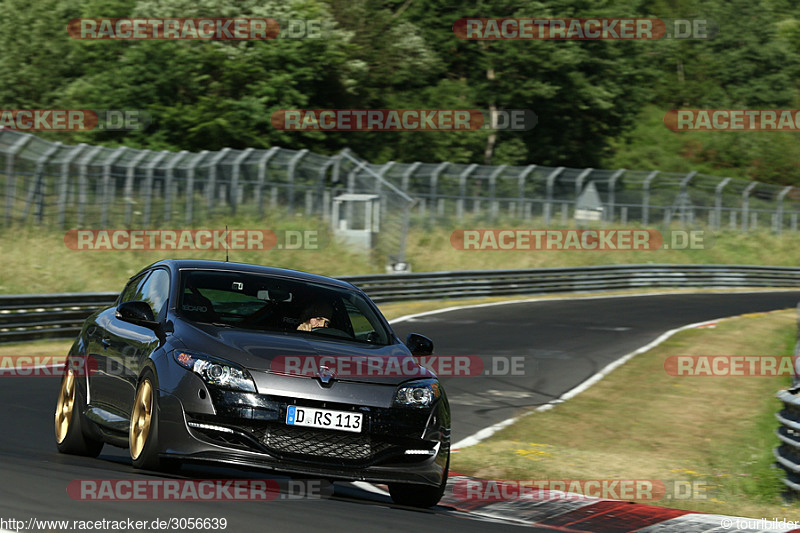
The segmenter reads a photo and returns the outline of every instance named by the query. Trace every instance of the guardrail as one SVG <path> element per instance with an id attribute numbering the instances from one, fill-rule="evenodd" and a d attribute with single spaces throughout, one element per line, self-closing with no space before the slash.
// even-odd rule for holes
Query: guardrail
<path id="1" fill-rule="evenodd" d="M 690 265 L 665 265 L 640 264 L 636 265 L 621 265 L 518 270 L 443 272 L 363 276 L 343 278 L 359 286 L 377 302 L 384 302 L 420 299 L 482 297 L 559 292 L 594 291 L 648 287 L 701 287 L 716 288 L 739 287 L 800 287 L 800 268 L 760 266 Z"/>
<path id="2" fill-rule="evenodd" d="M 63 293 L 57 294 L 19 295 L 0 296 L 0 342 L 14 342 L 50 338 L 61 338 L 76 337 L 83 322 L 95 309 L 111 305 L 115 300 L 119 293 Z"/>
<path id="3" fill-rule="evenodd" d="M 800 397 L 798 388 L 780 391 L 776 396 L 783 402 L 784 408 L 775 416 L 782 425 L 775 431 L 781 442 L 780 446 L 774 449 L 774 455 L 778 463 L 786 472 L 786 476 L 782 480 L 787 487 L 796 492 L 800 493 Z"/>
<path id="4" fill-rule="evenodd" d="M 500 296 L 585 291 L 596 291 L 652 287 L 695 287 L 716 288 L 739 287 L 800 287 L 800 268 L 759 266 L 691 265 L 657 265 L 647 264 L 490 271 L 471 271 L 351 276 L 340 278 L 359 286 L 377 303 L 411 300 Z M 84 319 L 95 310 L 112 304 L 118 293 L 67 293 L 57 294 L 0 296 L 0 343 L 52 338 L 70 338 L 76 336 Z"/>
<path id="5" fill-rule="evenodd" d="M 780 446 L 774 449 L 773 453 L 778 463 L 786 472 L 786 477 L 781 480 L 790 490 L 800 493 L 800 377 L 795 373 L 793 380 L 793 387 L 787 390 L 778 391 L 777 398 L 784 403 L 783 409 L 775 415 L 781 426 L 776 430 L 776 434 L 781 442 Z M 798 324 L 797 341 L 794 352 L 796 362 L 800 352 L 800 304 L 798 304 Z"/>

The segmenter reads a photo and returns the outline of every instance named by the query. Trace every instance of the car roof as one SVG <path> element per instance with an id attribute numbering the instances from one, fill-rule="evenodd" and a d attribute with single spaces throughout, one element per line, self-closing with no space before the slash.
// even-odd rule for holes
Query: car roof
<path id="1" fill-rule="evenodd" d="M 148 266 L 144 270 L 158 266 L 167 266 L 171 271 L 188 270 L 213 270 L 250 273 L 275 276 L 304 281 L 327 284 L 343 288 L 352 289 L 356 287 L 351 283 L 333 278 L 301 271 L 244 263 L 207 260 L 185 260 L 167 259 L 159 261 Z"/>

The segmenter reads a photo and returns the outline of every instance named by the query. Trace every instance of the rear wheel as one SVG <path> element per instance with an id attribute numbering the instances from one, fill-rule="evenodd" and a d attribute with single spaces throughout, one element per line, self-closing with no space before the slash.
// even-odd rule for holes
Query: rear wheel
<path id="1" fill-rule="evenodd" d="M 429 486 L 395 483 L 388 484 L 390 494 L 394 503 L 405 506 L 423 508 L 429 508 L 438 504 L 442 497 L 446 488 L 449 470 L 449 455 L 447 461 L 444 471 L 442 480 L 439 486 Z"/>
<path id="2" fill-rule="evenodd" d="M 86 429 L 88 424 L 82 413 L 86 403 L 77 385 L 78 378 L 72 369 L 68 369 L 62 380 L 55 412 L 55 433 L 57 448 L 61 453 L 94 457 L 98 456 L 104 444 L 101 440 L 94 439 L 87 435 Z"/>

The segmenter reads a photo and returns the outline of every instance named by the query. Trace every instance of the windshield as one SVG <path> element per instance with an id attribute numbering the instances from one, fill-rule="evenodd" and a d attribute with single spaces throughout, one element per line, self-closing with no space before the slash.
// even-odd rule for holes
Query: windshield
<path id="1" fill-rule="evenodd" d="M 220 326 L 296 335 L 321 336 L 371 344 L 385 345 L 390 343 L 390 336 L 372 305 L 356 291 L 303 281 L 250 273 L 193 270 L 181 272 L 180 296 L 177 308 L 179 314 L 192 321 Z"/>

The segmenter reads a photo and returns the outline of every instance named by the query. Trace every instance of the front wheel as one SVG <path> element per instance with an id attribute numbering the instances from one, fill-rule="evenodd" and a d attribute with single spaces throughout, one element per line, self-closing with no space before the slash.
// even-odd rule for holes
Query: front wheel
<path id="1" fill-rule="evenodd" d="M 140 379 L 133 406 L 129 428 L 129 450 L 133 466 L 137 468 L 156 470 L 161 468 L 161 462 L 158 455 L 158 439 L 159 413 L 155 380 L 151 371 L 146 370 Z"/>
<path id="2" fill-rule="evenodd" d="M 93 439 L 87 435 L 86 428 L 87 423 L 82 413 L 85 401 L 81 395 L 77 383 L 77 377 L 72 369 L 68 369 L 62 380 L 55 412 L 55 434 L 57 447 L 60 453 L 86 456 L 91 457 L 97 457 L 105 444 L 101 441 Z"/>
<path id="3" fill-rule="evenodd" d="M 438 504 L 442 497 L 446 488 L 449 470 L 449 455 L 447 461 L 444 471 L 442 480 L 439 486 L 427 486 L 410 484 L 390 483 L 388 486 L 391 497 L 394 503 L 405 506 L 421 508 L 429 508 Z"/>

